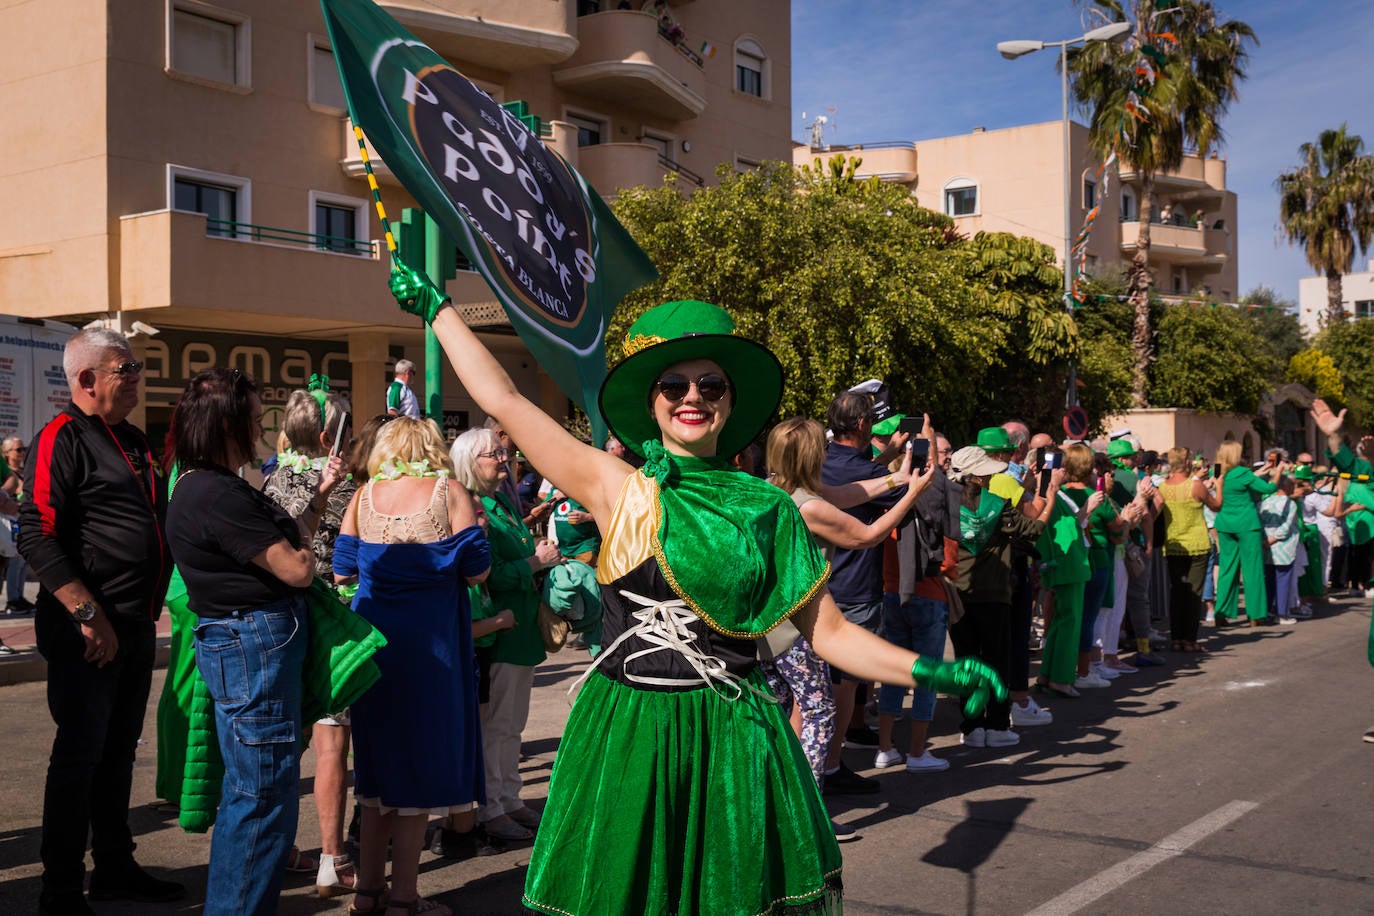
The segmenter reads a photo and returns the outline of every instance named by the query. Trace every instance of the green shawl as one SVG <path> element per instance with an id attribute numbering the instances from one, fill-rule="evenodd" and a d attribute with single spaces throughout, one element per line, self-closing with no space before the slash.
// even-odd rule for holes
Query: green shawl
<path id="1" fill-rule="evenodd" d="M 815 598 L 827 581 L 830 569 L 789 495 L 771 484 L 731 467 L 725 459 L 684 457 L 668 453 L 657 439 L 643 444 L 647 460 L 642 473 L 658 482 L 656 501 L 660 521 L 651 543 L 662 573 L 675 592 L 714 630 L 735 638 L 754 638 L 765 634 Z"/>

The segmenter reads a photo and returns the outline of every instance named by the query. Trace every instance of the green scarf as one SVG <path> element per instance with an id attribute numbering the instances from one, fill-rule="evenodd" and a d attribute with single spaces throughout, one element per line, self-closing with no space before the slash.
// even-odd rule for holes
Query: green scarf
<path id="1" fill-rule="evenodd" d="M 960 546 L 975 556 L 981 552 L 997 529 L 999 519 L 1006 500 L 984 489 L 976 511 L 964 506 L 960 506 Z"/>
<path id="2" fill-rule="evenodd" d="M 829 568 L 789 495 L 771 484 L 731 467 L 725 459 L 684 457 L 667 453 L 660 441 L 650 440 L 643 446 L 647 461 L 641 472 L 658 482 L 656 500 L 660 520 L 652 544 L 660 569 L 673 590 L 714 630 L 735 638 L 755 638 L 768 632 L 814 599 L 828 579 Z"/>

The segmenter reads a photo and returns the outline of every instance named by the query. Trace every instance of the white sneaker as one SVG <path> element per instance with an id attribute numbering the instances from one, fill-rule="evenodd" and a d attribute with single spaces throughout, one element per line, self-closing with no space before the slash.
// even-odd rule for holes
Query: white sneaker
<path id="1" fill-rule="evenodd" d="M 1297 619 L 1293 616 L 1280 616 L 1277 622 L 1281 625 L 1294 625 L 1297 623 Z"/>
<path id="2" fill-rule="evenodd" d="M 1047 725 L 1052 723 L 1053 719 L 1052 714 L 1047 710 L 1039 706 L 1033 698 L 1028 698 L 1026 706 L 1021 706 L 1013 702 L 1011 706 L 1011 719 L 1014 727 L 1027 727 Z"/>
<path id="3" fill-rule="evenodd" d="M 1090 663 L 1090 673 L 1095 675 L 1104 680 L 1110 681 L 1119 677 L 1122 672 L 1109 668 L 1099 661 Z"/>
<path id="4" fill-rule="evenodd" d="M 886 750 L 878 750 L 875 756 L 874 767 L 880 769 L 888 768 L 902 764 L 905 755 L 894 747 Z"/>
<path id="5" fill-rule="evenodd" d="M 988 747 L 1008 747 L 1017 745 L 1020 739 L 1018 734 L 1010 729 L 1004 730 L 1000 730 L 988 729 L 986 733 L 986 741 Z"/>
<path id="6" fill-rule="evenodd" d="M 919 757 L 907 755 L 905 767 L 908 773 L 932 773 L 939 772 L 949 769 L 950 761 L 936 757 L 926 750 Z"/>
<path id="7" fill-rule="evenodd" d="M 1089 674 L 1085 676 L 1076 676 L 1074 685 L 1077 689 L 1094 688 L 1104 688 L 1109 686 L 1111 683 L 1094 672 L 1090 670 Z"/>
<path id="8" fill-rule="evenodd" d="M 969 747 L 982 748 L 987 746 L 986 733 L 985 729 L 980 727 L 974 729 L 968 733 L 964 734 L 961 739 L 961 744 Z"/>

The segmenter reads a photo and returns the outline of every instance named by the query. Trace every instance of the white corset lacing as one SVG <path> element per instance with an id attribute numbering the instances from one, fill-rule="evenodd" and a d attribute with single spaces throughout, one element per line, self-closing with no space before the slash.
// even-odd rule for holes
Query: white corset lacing
<path id="1" fill-rule="evenodd" d="M 610 657 L 629 638 L 637 636 L 650 646 L 626 656 L 623 663 L 626 667 L 635 660 L 662 651 L 675 651 L 685 659 L 698 674 L 698 678 L 674 678 L 637 675 L 625 669 L 624 674 L 627 681 L 653 686 L 690 687 L 704 683 L 723 699 L 733 702 L 741 698 L 747 690 L 771 702 L 779 702 L 771 694 L 757 689 L 742 678 L 730 672 L 720 658 L 703 653 L 696 644 L 697 635 L 688 628 L 698 618 L 681 598 L 658 602 L 623 589 L 620 595 L 641 606 L 630 614 L 637 622 L 628 628 L 600 653 L 590 666 L 569 688 L 569 694 L 576 690 L 606 658 Z"/>

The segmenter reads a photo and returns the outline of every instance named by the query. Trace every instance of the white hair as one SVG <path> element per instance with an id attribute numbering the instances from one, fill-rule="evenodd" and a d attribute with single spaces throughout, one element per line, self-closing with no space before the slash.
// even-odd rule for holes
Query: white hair
<path id="1" fill-rule="evenodd" d="M 99 368 L 99 362 L 105 353 L 111 351 L 131 352 L 128 340 L 119 332 L 105 328 L 91 328 L 79 331 L 68 341 L 64 349 L 63 362 L 64 373 L 70 387 L 74 389 L 78 386 L 77 379 L 80 372 L 86 369 Z"/>
<path id="2" fill-rule="evenodd" d="M 8 452 L 17 447 L 22 447 L 24 444 L 24 440 L 17 436 L 5 437 L 0 444 L 0 452 Z"/>
<path id="3" fill-rule="evenodd" d="M 407 359 L 401 359 L 396 362 L 393 372 L 394 376 L 415 371 L 415 367 L 414 363 Z"/>
<path id="4" fill-rule="evenodd" d="M 476 473 L 476 463 L 478 455 L 501 447 L 500 438 L 494 430 L 485 428 L 474 428 L 464 432 L 456 438 L 450 449 L 450 455 L 454 468 L 455 480 L 474 493 L 489 495 L 495 488 L 491 483 L 481 480 Z"/>

